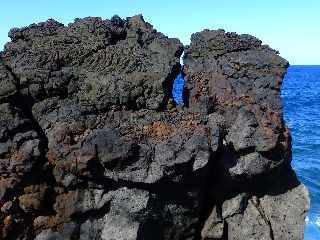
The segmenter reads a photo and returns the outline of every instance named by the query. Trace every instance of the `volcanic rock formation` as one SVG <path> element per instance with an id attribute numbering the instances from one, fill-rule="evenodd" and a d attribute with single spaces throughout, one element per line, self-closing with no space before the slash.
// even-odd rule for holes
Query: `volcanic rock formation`
<path id="1" fill-rule="evenodd" d="M 77 19 L 67 27 L 53 20 L 10 31 L 11 42 L 7 43 L 0 60 L 0 239 L 81 239 L 126 240 L 245 239 L 286 240 L 303 239 L 304 219 L 309 206 L 308 191 L 300 184 L 291 168 L 291 135 L 283 120 L 280 95 L 281 85 L 288 63 L 274 51 L 253 36 L 205 30 L 192 35 L 191 45 L 185 48 L 178 39 L 169 38 L 158 32 L 139 15 L 125 19 L 115 16 L 110 20 L 94 18 Z M 178 59 L 185 50 L 183 72 L 186 83 L 184 91 L 185 105 L 183 109 L 172 106 L 172 88 L 174 79 L 182 70 Z"/>

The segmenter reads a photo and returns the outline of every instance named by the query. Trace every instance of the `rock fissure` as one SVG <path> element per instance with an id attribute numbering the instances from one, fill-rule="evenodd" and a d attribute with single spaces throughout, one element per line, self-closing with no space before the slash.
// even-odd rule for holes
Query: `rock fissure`
<path id="1" fill-rule="evenodd" d="M 274 235 L 271 223 L 266 216 L 263 210 L 260 205 L 260 201 L 259 198 L 257 198 L 252 201 L 253 204 L 259 212 L 263 219 L 266 224 L 268 225 L 269 229 L 270 239 L 273 240 L 274 240 Z M 256 199 L 256 203 L 255 201 Z"/>

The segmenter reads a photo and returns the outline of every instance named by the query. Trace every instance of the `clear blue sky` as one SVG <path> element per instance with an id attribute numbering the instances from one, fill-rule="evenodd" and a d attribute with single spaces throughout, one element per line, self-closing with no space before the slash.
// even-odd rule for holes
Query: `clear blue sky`
<path id="1" fill-rule="evenodd" d="M 115 14 L 124 17 L 142 13 L 145 19 L 151 23 L 158 30 L 171 37 L 177 37 L 185 44 L 189 43 L 191 33 L 206 29 L 215 29 L 222 28 L 226 30 L 241 33 L 248 33 L 260 38 L 263 42 L 280 51 L 281 55 L 294 64 L 320 64 L 320 0 L 193 0 L 161 0 L 155 1 L 147 0 L 34 0 L 0 0 L 0 50 L 8 40 L 7 33 L 13 27 L 20 27 L 53 18 L 65 24 L 73 21 L 75 17 L 98 16 L 105 18 L 109 18 Z"/>

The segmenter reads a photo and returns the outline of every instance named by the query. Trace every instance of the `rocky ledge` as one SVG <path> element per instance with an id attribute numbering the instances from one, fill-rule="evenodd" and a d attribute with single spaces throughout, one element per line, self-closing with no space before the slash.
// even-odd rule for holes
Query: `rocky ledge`
<path id="1" fill-rule="evenodd" d="M 158 32 L 140 16 L 123 19 L 116 16 L 109 20 L 94 18 L 77 19 L 67 27 L 53 20 L 10 31 L 11 42 L 6 44 L 0 60 L 0 239 L 95 239 L 114 240 L 237 239 L 294 240 L 303 239 L 304 221 L 309 205 L 308 191 L 297 179 L 291 167 L 291 135 L 283 119 L 280 95 L 281 85 L 288 63 L 274 51 L 253 36 L 206 30 L 192 35 L 190 46 L 184 47 L 178 39 L 169 38 Z M 175 107 L 172 98 L 173 81 L 181 70 L 179 59 L 184 50 L 183 74 L 186 82 L 184 90 L 185 107 Z"/>

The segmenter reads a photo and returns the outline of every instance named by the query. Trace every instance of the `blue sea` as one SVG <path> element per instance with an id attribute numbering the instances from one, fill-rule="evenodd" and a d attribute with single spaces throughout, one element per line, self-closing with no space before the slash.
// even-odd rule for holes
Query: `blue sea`
<path id="1" fill-rule="evenodd" d="M 293 138 L 293 158 L 292 165 L 296 172 L 300 181 L 304 183 L 309 190 L 311 199 L 311 208 L 308 216 L 306 220 L 305 236 L 305 240 L 320 240 L 320 66 L 290 66 L 283 83 L 282 90 L 282 96 L 284 107 L 284 117 L 291 131 Z"/>
<path id="2" fill-rule="evenodd" d="M 284 117 L 291 131 L 293 138 L 293 158 L 292 165 L 295 170 L 300 181 L 304 183 L 309 190 L 311 199 L 311 208 L 306 219 L 305 236 L 305 240 L 320 240 L 320 66 L 290 66 L 284 80 L 282 88 L 282 97 L 284 108 Z M 180 73 L 174 82 L 173 93 L 175 100 L 178 104 L 183 104 L 181 89 L 183 89 L 184 81 Z"/>

